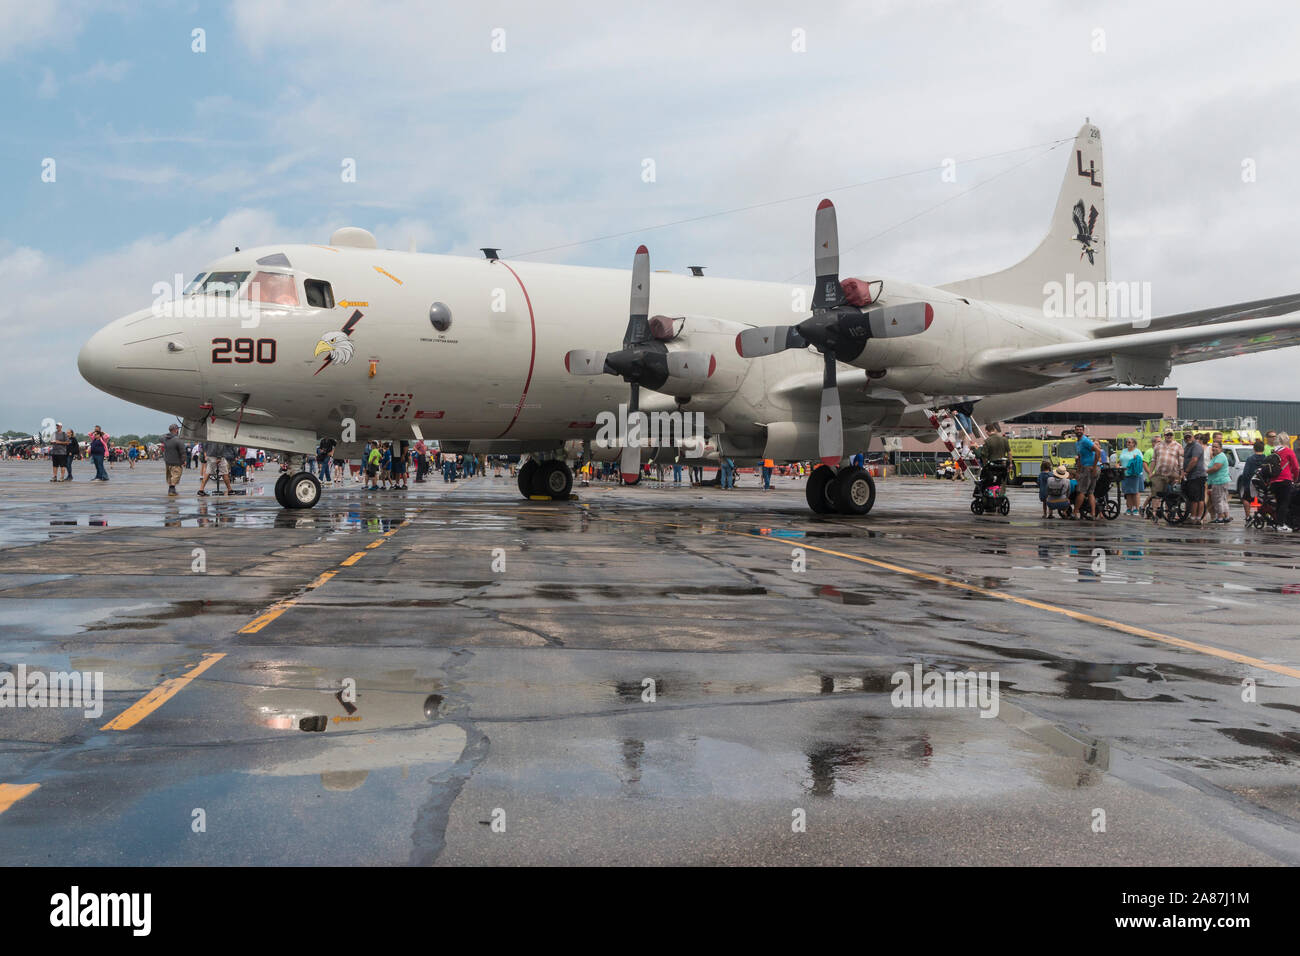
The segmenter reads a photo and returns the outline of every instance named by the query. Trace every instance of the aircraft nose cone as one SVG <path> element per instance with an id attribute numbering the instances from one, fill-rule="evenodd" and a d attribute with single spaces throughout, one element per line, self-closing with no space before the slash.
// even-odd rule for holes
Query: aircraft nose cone
<path id="1" fill-rule="evenodd" d="M 82 347 L 78 354 L 77 365 L 80 375 L 89 383 L 102 390 L 108 390 L 115 367 L 113 360 L 113 344 L 108 333 L 113 326 L 108 326 L 92 335 Z"/>
<path id="2" fill-rule="evenodd" d="M 190 414 L 202 399 L 202 386 L 194 348 L 182 317 L 145 310 L 118 319 L 93 334 L 80 349 L 77 361 L 79 372 L 86 381 L 103 391 L 131 402 L 173 414 Z"/>

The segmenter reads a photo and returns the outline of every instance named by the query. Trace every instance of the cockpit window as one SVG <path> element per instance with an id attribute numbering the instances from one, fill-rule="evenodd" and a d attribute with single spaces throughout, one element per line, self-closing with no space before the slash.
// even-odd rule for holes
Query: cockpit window
<path id="1" fill-rule="evenodd" d="M 248 288 L 248 298 L 266 303 L 291 306 L 296 306 L 300 303 L 293 275 L 260 271 L 253 276 Z"/>
<path id="2" fill-rule="evenodd" d="M 249 275 L 248 271 L 231 271 L 227 272 L 214 272 L 209 274 L 198 291 L 202 294 L 233 296 L 238 290 L 240 286 Z"/>
<path id="3" fill-rule="evenodd" d="M 185 288 L 183 292 L 184 295 L 191 295 L 196 294 L 206 273 L 198 273 Z"/>
<path id="4" fill-rule="evenodd" d="M 256 260 L 257 265 L 270 266 L 277 266 L 286 268 L 290 268 L 290 263 L 284 253 L 275 253 L 260 258 Z"/>
<path id="5" fill-rule="evenodd" d="M 320 280 L 309 279 L 304 281 L 306 300 L 309 307 L 330 309 L 334 307 L 334 300 L 330 283 Z"/>

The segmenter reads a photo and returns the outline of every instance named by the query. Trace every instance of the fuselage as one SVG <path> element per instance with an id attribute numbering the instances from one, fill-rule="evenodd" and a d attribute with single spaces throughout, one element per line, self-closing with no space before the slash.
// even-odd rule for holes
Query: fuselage
<path id="1" fill-rule="evenodd" d="M 564 356 L 571 348 L 619 349 L 628 319 L 629 271 L 398 252 L 349 246 L 292 245 L 257 248 L 226 256 L 207 267 L 187 294 L 118 320 L 95 334 L 82 350 L 78 365 L 91 384 L 127 400 L 184 418 L 225 417 L 335 435 L 346 418 L 356 422 L 356 440 L 410 438 L 413 424 L 426 439 L 538 443 L 592 437 L 597 415 L 627 401 L 628 386 L 612 375 L 578 377 L 566 373 Z M 823 361 L 815 352 L 796 350 L 753 361 L 741 359 L 734 345 L 736 331 L 750 326 L 795 324 L 807 314 L 810 286 L 653 273 L 650 313 L 686 317 L 680 342 L 713 353 L 718 363 L 712 379 L 688 396 L 661 396 L 658 407 L 671 408 L 678 397 L 734 434 L 762 429 L 769 421 L 814 421 L 817 407 L 802 392 L 782 385 L 820 371 Z M 1046 320 L 1027 309 L 983 303 L 933 288 L 885 279 L 879 303 L 925 300 L 934 307 L 934 321 L 924 333 L 903 338 L 871 340 L 853 364 L 871 373 L 866 388 L 938 396 L 1012 396 L 1031 389 L 1024 411 L 1042 404 L 1042 388 L 1074 394 L 1096 386 L 1077 381 L 1052 383 L 1029 374 L 988 374 L 979 359 L 987 350 L 1059 343 L 1088 337 L 1083 320 Z"/>

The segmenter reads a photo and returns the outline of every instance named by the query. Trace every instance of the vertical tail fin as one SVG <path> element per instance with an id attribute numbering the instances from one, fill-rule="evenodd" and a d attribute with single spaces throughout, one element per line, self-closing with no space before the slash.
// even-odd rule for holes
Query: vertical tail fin
<path id="1" fill-rule="evenodd" d="M 1083 283 L 1105 283 L 1109 278 L 1107 251 L 1107 230 L 1101 136 L 1098 127 L 1085 123 L 1078 132 L 1068 158 L 1064 180 L 1047 235 L 1030 255 L 1014 266 L 992 274 L 948 284 L 940 287 L 955 294 L 977 299 L 1039 308 L 1043 306 L 1046 294 L 1044 287 L 1049 282 L 1060 283 L 1062 287 L 1076 287 Z"/>

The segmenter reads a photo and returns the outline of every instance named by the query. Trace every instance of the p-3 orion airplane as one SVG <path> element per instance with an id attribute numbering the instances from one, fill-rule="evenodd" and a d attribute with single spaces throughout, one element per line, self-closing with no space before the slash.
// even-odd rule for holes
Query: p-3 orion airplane
<path id="1" fill-rule="evenodd" d="M 1300 294 L 1159 317 L 1115 315 L 1117 288 L 1109 283 L 1101 132 L 1087 123 L 1077 133 L 1047 237 L 1020 263 L 1000 272 L 934 287 L 868 276 L 840 280 L 835 207 L 823 199 L 815 218 L 815 285 L 806 286 L 655 273 L 642 246 L 632 272 L 504 260 L 490 250 L 480 259 L 379 250 L 371 233 L 352 227 L 337 230 L 327 245 L 275 245 L 238 252 L 209 264 L 174 301 L 120 318 L 94 334 L 79 353 L 78 368 L 89 382 L 112 395 L 182 418 L 187 437 L 285 451 L 299 466 L 276 482 L 276 498 L 286 507 L 311 508 L 322 487 L 300 464 L 324 436 L 347 441 L 342 452 L 354 459 L 365 440 L 439 439 L 445 450 L 530 455 L 518 478 L 522 493 L 567 498 L 573 479 L 565 452 L 584 440 L 596 455 L 619 456 L 626 480 L 638 478 L 642 447 L 593 448 L 598 416 L 626 404 L 632 412 L 702 412 L 710 448 L 743 464 L 765 458 L 822 461 L 807 483 L 808 504 L 816 513 L 866 514 L 874 504 L 875 485 L 865 470 L 842 464 L 846 447 L 865 451 L 872 436 L 951 437 L 953 422 L 999 421 L 1112 384 L 1162 385 L 1174 365 L 1300 344 Z M 1053 294 L 1071 298 L 1064 310 L 1048 308 Z M 1071 315 L 1081 289 L 1092 304 Z M 631 287 L 630 321 L 619 322 Z"/>

